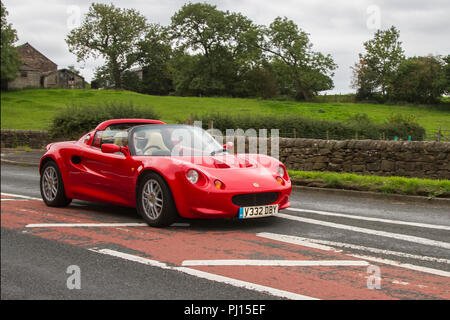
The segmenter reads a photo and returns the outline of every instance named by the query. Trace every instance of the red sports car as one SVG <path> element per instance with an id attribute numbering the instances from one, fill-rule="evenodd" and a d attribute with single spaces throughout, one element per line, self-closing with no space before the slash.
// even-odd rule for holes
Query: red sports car
<path id="1" fill-rule="evenodd" d="M 221 145 L 208 133 L 202 129 L 194 126 L 166 124 L 160 121 L 137 119 L 106 120 L 77 141 L 50 143 L 40 163 L 40 187 L 43 200 L 48 206 L 66 206 L 74 199 L 96 202 L 104 202 L 136 208 L 139 213 L 150 226 L 159 227 L 167 226 L 173 223 L 179 215 L 186 218 L 227 218 L 234 217 L 242 219 L 274 215 L 281 209 L 289 207 L 289 196 L 291 192 L 291 183 L 286 169 L 283 164 L 276 159 L 268 156 L 255 154 L 233 154 L 228 151 L 233 144 Z"/>

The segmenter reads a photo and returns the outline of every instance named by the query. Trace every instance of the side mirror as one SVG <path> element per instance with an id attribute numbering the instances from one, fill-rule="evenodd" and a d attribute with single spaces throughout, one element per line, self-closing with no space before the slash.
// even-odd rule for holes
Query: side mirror
<path id="1" fill-rule="evenodd" d="M 102 144 L 101 149 L 102 152 L 105 153 L 112 153 L 121 152 L 121 147 L 114 144 Z"/>
<path id="2" fill-rule="evenodd" d="M 227 142 L 227 143 L 223 145 L 223 150 L 228 150 L 233 149 L 234 145 L 234 143 L 232 142 Z"/>

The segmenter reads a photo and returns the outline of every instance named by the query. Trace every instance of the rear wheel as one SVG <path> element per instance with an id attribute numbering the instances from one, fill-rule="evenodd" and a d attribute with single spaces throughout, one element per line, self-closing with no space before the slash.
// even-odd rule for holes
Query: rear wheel
<path id="1" fill-rule="evenodd" d="M 165 227 L 171 225 L 177 218 L 177 212 L 170 189 L 164 179 L 159 175 L 153 172 L 146 173 L 141 180 L 138 187 L 136 198 L 136 206 L 139 213 L 148 224 L 153 227 Z"/>
<path id="2" fill-rule="evenodd" d="M 57 164 L 53 161 L 48 161 L 43 167 L 41 172 L 40 183 L 40 187 L 41 195 L 46 205 L 56 207 L 69 205 L 72 200 L 66 197 L 63 181 Z"/>

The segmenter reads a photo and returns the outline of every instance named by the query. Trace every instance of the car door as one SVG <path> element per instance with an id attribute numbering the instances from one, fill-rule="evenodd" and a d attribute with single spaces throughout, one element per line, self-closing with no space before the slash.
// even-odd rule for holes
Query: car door
<path id="1" fill-rule="evenodd" d="M 134 187 L 133 183 L 134 171 L 134 161 L 131 157 L 127 157 L 121 153 L 110 154 L 102 152 L 94 140 L 93 145 L 84 148 L 79 165 L 82 170 L 79 174 L 79 188 L 77 188 L 77 192 L 82 199 L 93 201 L 102 201 L 114 203 L 127 206 L 134 205 Z"/>

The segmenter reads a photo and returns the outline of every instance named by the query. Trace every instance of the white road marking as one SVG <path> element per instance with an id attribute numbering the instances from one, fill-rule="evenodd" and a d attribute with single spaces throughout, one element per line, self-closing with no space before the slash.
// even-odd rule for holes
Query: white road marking
<path id="1" fill-rule="evenodd" d="M 348 218 L 357 220 L 361 220 L 379 222 L 387 223 L 392 224 L 405 225 L 417 227 L 426 228 L 445 230 L 450 230 L 450 226 L 437 225 L 420 223 L 403 221 L 397 220 L 377 218 L 362 216 L 352 215 L 348 214 L 336 213 L 324 211 L 311 210 L 305 209 L 289 208 L 285 210 L 291 211 L 316 214 L 330 216 Z"/>
<path id="2" fill-rule="evenodd" d="M 271 233 L 263 233 L 258 233 L 257 236 L 278 241 L 287 242 L 308 247 L 329 251 L 341 252 L 343 251 L 339 249 L 335 249 L 335 247 L 346 248 L 363 251 L 387 255 L 399 256 L 400 257 L 431 262 L 443 263 L 450 264 L 450 260 L 447 259 L 434 257 L 417 255 L 406 253 L 363 246 L 339 242 L 330 241 L 315 239 L 299 237 L 295 236 L 283 235 Z"/>
<path id="3" fill-rule="evenodd" d="M 42 202 L 42 199 L 40 198 L 31 197 L 22 195 L 7 193 L 1 192 L 1 195 L 4 196 L 9 196 L 19 198 L 30 200 L 41 200 Z M 1 199 L 4 200 L 6 199 Z"/>
<path id="4" fill-rule="evenodd" d="M 5 198 L 1 198 L 0 200 L 1 202 L 8 201 L 29 201 L 29 199 L 24 199 L 20 198 L 22 199 Z"/>
<path id="5" fill-rule="evenodd" d="M 372 261 L 385 264 L 392 265 L 398 267 L 414 270 L 441 276 L 450 277 L 450 272 L 444 271 L 442 270 L 408 264 L 403 263 L 391 260 L 379 258 L 363 255 L 349 254 L 345 254 L 345 255 L 364 260 Z M 313 239 L 309 239 L 300 237 L 284 235 L 268 233 L 258 233 L 257 236 L 279 241 L 282 242 L 294 244 L 302 246 L 316 247 L 313 242 L 319 242 L 324 243 L 326 242 Z M 323 250 L 341 252 L 330 246 L 322 246 Z M 327 241 L 326 243 L 333 245 L 333 242 Z M 360 249 L 365 247 L 359 246 Z"/>
<path id="6" fill-rule="evenodd" d="M 300 217 L 286 214 L 279 213 L 273 216 L 282 218 L 301 222 L 335 228 L 345 230 L 363 233 L 384 237 L 392 238 L 405 241 L 444 248 L 446 249 L 450 249 L 450 243 L 439 241 L 413 236 L 382 231 L 341 224 L 313 219 Z"/>
<path id="7" fill-rule="evenodd" d="M 361 259 L 363 259 L 383 264 L 386 264 L 398 267 L 405 268 L 413 270 L 432 274 L 446 277 L 450 277 L 450 272 L 445 271 L 426 267 L 403 263 L 391 260 L 386 259 L 367 256 L 363 255 L 358 255 L 352 254 L 348 256 L 350 256 Z"/>
<path id="8" fill-rule="evenodd" d="M 40 228 L 61 227 L 132 227 L 149 226 L 145 223 L 45 223 L 41 224 L 29 224 L 24 227 L 31 228 Z"/>
<path id="9" fill-rule="evenodd" d="M 229 260 L 187 260 L 183 261 L 182 266 L 299 266 L 303 267 L 326 266 L 367 266 L 370 264 L 366 261 L 346 260 L 324 260 L 320 261 L 302 260 L 245 260 L 247 259 L 237 260 L 231 259 Z"/>
<path id="10" fill-rule="evenodd" d="M 44 223 L 40 224 L 29 224 L 24 227 L 29 228 L 43 228 L 64 227 L 138 227 L 145 226 L 149 227 L 147 223 Z M 186 227 L 190 225 L 186 223 L 175 223 L 169 226 L 172 227 Z"/>
<path id="11" fill-rule="evenodd" d="M 283 298 L 295 300 L 318 300 L 311 297 L 269 287 L 256 284 L 249 282 L 231 278 L 210 273 L 190 268 L 170 266 L 164 263 L 157 261 L 109 249 L 101 249 L 93 248 L 88 250 L 95 252 L 143 264 L 168 270 L 177 271 L 181 272 L 200 278 L 206 279 L 212 281 L 223 283 L 237 287 L 259 292 Z"/>

